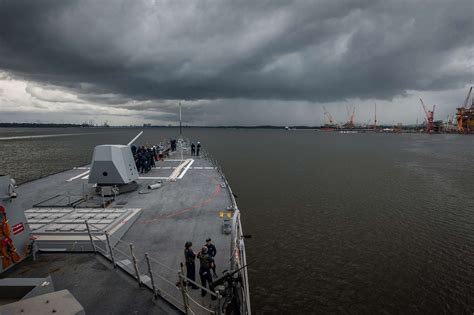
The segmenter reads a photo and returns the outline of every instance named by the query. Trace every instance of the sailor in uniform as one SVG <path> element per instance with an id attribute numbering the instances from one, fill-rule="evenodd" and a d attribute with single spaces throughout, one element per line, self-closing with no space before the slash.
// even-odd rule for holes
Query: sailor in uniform
<path id="1" fill-rule="evenodd" d="M 196 281 L 195 276 L 195 261 L 196 255 L 192 249 L 192 242 L 189 241 L 185 243 L 185 248 L 184 253 L 186 264 L 187 274 L 186 277 L 195 282 Z M 192 286 L 192 289 L 198 289 L 198 287 L 193 283 L 188 282 L 188 286 Z"/>
<path id="2" fill-rule="evenodd" d="M 205 289 L 207 283 L 209 285 L 209 289 L 211 289 L 211 285 L 212 281 L 211 271 L 210 271 L 213 265 L 213 261 L 212 257 L 208 255 L 208 248 L 204 245 L 201 250 L 198 254 L 197 257 L 199 258 L 200 262 L 200 268 L 199 272 L 201 280 L 201 284 Z M 207 293 L 203 288 L 200 295 L 204 297 Z M 213 294 L 211 297 L 213 300 L 217 298 Z"/>
<path id="3" fill-rule="evenodd" d="M 208 254 L 213 260 L 213 264 L 212 268 L 211 268 L 215 277 L 217 277 L 216 271 L 215 258 L 214 258 L 216 255 L 216 248 L 213 243 L 212 245 L 211 239 L 210 237 L 206 239 L 206 243 L 205 245 L 208 249 Z"/>

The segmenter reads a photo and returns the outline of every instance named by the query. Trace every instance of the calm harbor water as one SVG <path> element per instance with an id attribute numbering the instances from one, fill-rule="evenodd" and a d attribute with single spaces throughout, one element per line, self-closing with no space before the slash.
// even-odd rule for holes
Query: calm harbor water
<path id="1" fill-rule="evenodd" d="M 213 129 L 184 129 L 185 136 L 201 142 L 220 162 L 238 198 L 245 233 L 253 236 L 247 242 L 252 304 L 254 312 L 317 313 L 474 313 L 474 169 L 474 136 L 407 134 L 344 134 L 304 131 Z M 22 182 L 88 163 L 95 145 L 107 143 L 127 143 L 139 129 L 0 129 L 0 173 L 10 174 Z M 139 142 L 152 144 L 177 134 L 176 128 L 147 129 Z M 27 137 L 39 135 L 57 135 L 53 137 Z"/>

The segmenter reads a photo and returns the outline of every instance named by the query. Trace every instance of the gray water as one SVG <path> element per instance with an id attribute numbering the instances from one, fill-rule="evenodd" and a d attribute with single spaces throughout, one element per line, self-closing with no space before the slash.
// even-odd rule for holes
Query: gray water
<path id="1" fill-rule="evenodd" d="M 474 313 L 474 136 L 407 134 L 343 134 L 308 131 L 207 129 L 184 129 L 185 136 L 198 141 L 218 159 L 238 197 L 237 201 L 241 210 L 244 232 L 253 236 L 246 242 L 253 312 L 317 313 Z M 88 163 L 95 145 L 107 143 L 125 143 L 139 131 L 134 129 L 0 129 L 0 138 L 47 134 L 76 134 L 53 137 L 7 140 L 0 140 L 0 173 L 9 173 L 22 182 Z M 150 144 L 177 134 L 177 129 L 147 129 L 140 142 Z"/>

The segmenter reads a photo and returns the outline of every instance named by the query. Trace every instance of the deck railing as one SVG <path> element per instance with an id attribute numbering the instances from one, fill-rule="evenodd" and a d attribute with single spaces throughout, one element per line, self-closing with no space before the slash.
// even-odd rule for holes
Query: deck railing
<path id="1" fill-rule="evenodd" d="M 144 287 L 150 290 L 154 298 L 161 297 L 179 310 L 186 314 L 220 314 L 222 300 L 221 296 L 196 282 L 186 277 L 184 273 L 183 267 L 174 269 L 154 258 L 148 253 L 139 253 L 132 243 L 128 243 L 112 236 L 106 231 L 102 231 L 97 227 L 85 221 L 93 252 L 99 254 L 111 262 L 115 268 L 121 269 L 135 279 L 140 287 Z M 216 301 L 208 301 L 211 299 L 204 299 L 199 297 L 200 290 L 206 290 L 209 295 L 215 297 Z M 187 289 L 188 283 L 196 286 L 200 289 L 195 295 Z"/>
<path id="2" fill-rule="evenodd" d="M 232 250 L 230 259 L 231 265 L 231 269 L 235 270 L 247 266 L 245 250 L 244 236 L 242 230 L 240 218 L 240 212 L 233 192 L 221 167 L 215 158 L 211 154 L 206 151 L 203 151 L 203 155 L 215 166 L 227 189 L 231 202 L 231 206 L 234 212 L 232 219 L 232 226 L 233 226 L 231 238 L 231 246 Z M 240 274 L 242 274 L 242 282 L 243 280 L 242 304 L 245 305 L 245 311 L 242 313 L 251 314 L 250 299 L 248 276 L 246 270 Z"/>

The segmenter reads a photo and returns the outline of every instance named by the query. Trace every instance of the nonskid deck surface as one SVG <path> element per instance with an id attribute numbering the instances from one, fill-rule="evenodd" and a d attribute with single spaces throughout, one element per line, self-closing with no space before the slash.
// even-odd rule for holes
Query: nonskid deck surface
<path id="1" fill-rule="evenodd" d="M 118 250 L 130 254 L 129 243 L 133 244 L 140 274 L 145 278 L 147 269 L 144 253 L 148 253 L 156 263 L 152 263 L 153 272 L 169 281 L 162 283 L 164 291 L 174 291 L 169 287 L 176 284 L 180 263 L 184 261 L 184 245 L 186 241 L 191 241 L 196 252 L 204 245 L 206 238 L 210 237 L 217 249 L 216 262 L 218 275 L 225 269 L 230 269 L 231 247 L 231 237 L 222 233 L 223 220 L 221 215 L 231 204 L 229 192 L 221 176 L 214 166 L 207 159 L 184 154 L 182 158 L 180 153 L 175 153 L 164 161 L 157 161 L 154 169 L 147 173 L 141 174 L 137 182 L 140 188 L 130 193 L 120 194 L 107 208 L 125 208 L 142 209 L 141 214 L 122 237 L 120 242 L 116 245 Z M 36 204 L 55 195 L 82 196 L 85 190 L 90 189 L 86 174 L 88 167 L 84 166 L 26 183 L 17 188 L 22 209 L 30 209 Z M 192 298 L 207 306 L 211 304 L 209 295 L 204 298 L 200 298 L 200 290 L 189 290 Z M 150 191 L 147 186 L 161 181 L 163 187 Z M 199 283 L 199 262 L 196 261 L 196 279 Z M 175 290 L 174 299 L 180 299 L 179 290 Z M 86 280 L 88 278 L 87 269 L 82 271 Z M 115 257 L 120 262 L 122 257 Z M 180 174 L 175 174 L 178 168 Z"/>
<path id="2" fill-rule="evenodd" d="M 81 304 L 88 315 L 117 314 L 179 314 L 179 311 L 161 299 L 151 300 L 148 290 L 139 287 L 134 279 L 123 273 L 117 272 L 107 260 L 91 253 L 79 253 L 75 254 L 65 253 L 48 253 L 40 255 L 36 261 L 26 260 L 4 275 L 13 278 L 45 278 L 50 276 L 55 290 L 68 289 Z"/>
<path id="3" fill-rule="evenodd" d="M 122 238 L 126 243 L 133 243 L 137 253 L 149 252 L 150 256 L 172 269 L 170 270 L 158 264 L 153 264 L 153 272 L 165 277 L 175 285 L 180 264 L 184 260 L 184 245 L 186 241 L 191 241 L 196 252 L 204 245 L 206 238 L 210 237 L 217 248 L 216 262 L 218 275 L 225 269 L 230 269 L 231 246 L 230 235 L 222 235 L 222 226 L 223 220 L 219 214 L 232 204 L 226 187 L 222 187 L 223 182 L 218 173 L 207 160 L 197 158 L 182 178 L 175 181 L 163 181 L 163 187 L 146 194 L 140 194 L 135 198 L 129 198 L 125 195 L 117 197 L 117 203 L 125 203 L 126 207 L 143 209 L 142 214 Z M 172 170 L 159 168 L 141 176 L 140 178 L 168 176 Z M 209 295 L 205 298 L 201 298 L 199 290 L 191 290 L 190 293 L 194 299 L 207 306 L 211 304 Z M 146 270 L 146 263 L 142 254 L 139 264 L 140 270 Z M 157 182 L 153 179 L 142 179 L 141 184 L 145 186 Z M 196 281 L 199 282 L 199 262 L 196 261 Z M 175 299 L 181 299 L 179 291 L 175 291 Z M 165 290 L 170 287 L 170 283 L 162 283 Z M 158 168 L 168 163 L 157 163 Z M 121 249 L 126 250 L 126 244 L 122 244 Z"/>

